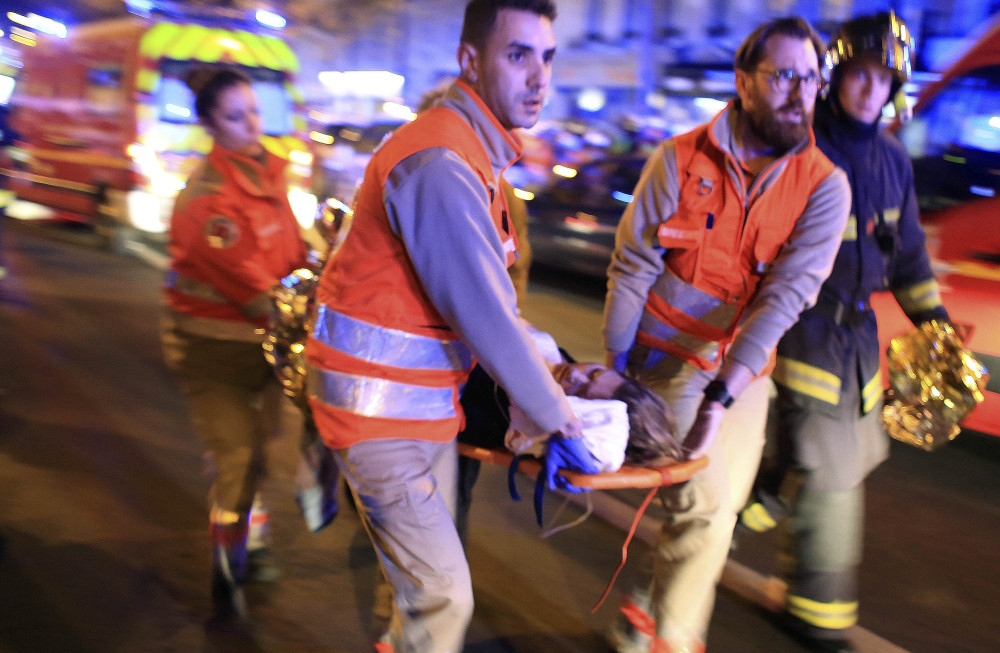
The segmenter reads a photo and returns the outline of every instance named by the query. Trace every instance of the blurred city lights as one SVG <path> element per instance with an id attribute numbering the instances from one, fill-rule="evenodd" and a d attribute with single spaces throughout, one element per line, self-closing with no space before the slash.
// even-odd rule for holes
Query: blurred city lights
<path id="1" fill-rule="evenodd" d="M 634 198 L 632 195 L 619 191 L 612 192 L 612 197 L 617 200 L 627 204 L 632 202 Z"/>
<path id="2" fill-rule="evenodd" d="M 256 20 L 263 25 L 275 29 L 281 29 L 285 27 L 287 23 L 286 19 L 282 16 L 268 10 L 261 9 L 256 11 L 255 16 Z"/>
<path id="3" fill-rule="evenodd" d="M 414 120 L 416 118 L 416 114 L 407 106 L 394 102 L 388 101 L 382 104 L 382 108 L 383 112 L 392 117 L 410 121 Z"/>
<path id="4" fill-rule="evenodd" d="M 727 105 L 726 101 L 714 98 L 706 97 L 696 97 L 694 101 L 695 106 L 708 112 L 714 114 L 723 110 Z"/>
<path id="5" fill-rule="evenodd" d="M 15 42 L 29 47 L 33 47 L 36 45 L 36 41 L 22 36 L 17 34 L 10 34 L 10 39 Z"/>
<path id="6" fill-rule="evenodd" d="M 191 112 L 188 108 L 173 104 L 167 103 L 164 108 L 168 112 L 177 115 L 181 117 L 188 118 L 191 116 Z"/>
<path id="7" fill-rule="evenodd" d="M 8 103 L 15 84 L 14 78 L 6 75 L 0 75 L 0 106 Z"/>
<path id="8" fill-rule="evenodd" d="M 332 135 L 317 131 L 311 131 L 309 135 L 310 139 L 314 141 L 319 143 L 328 145 L 333 144 L 335 140 Z"/>
<path id="9" fill-rule="evenodd" d="M 13 22 L 18 23 L 36 31 L 66 39 L 67 34 L 67 30 L 65 25 L 56 21 L 34 13 L 30 13 L 26 16 L 12 12 L 7 12 L 7 18 Z"/>
<path id="10" fill-rule="evenodd" d="M 303 165 L 311 165 L 313 161 L 312 155 L 307 152 L 296 150 L 289 151 L 289 161 Z"/>
<path id="11" fill-rule="evenodd" d="M 513 191 L 514 196 L 525 201 L 529 201 L 535 198 L 534 193 L 515 187 Z"/>
<path id="12" fill-rule="evenodd" d="M 318 74 L 318 79 L 329 91 L 335 97 L 353 97 L 384 98 L 397 97 L 401 95 L 405 80 L 404 76 L 386 71 L 323 71 Z"/>
<path id="13" fill-rule="evenodd" d="M 552 169 L 553 173 L 559 176 L 567 178 L 574 178 L 577 174 L 577 170 L 572 168 L 556 164 Z"/>
<path id="14" fill-rule="evenodd" d="M 219 38 L 218 43 L 222 46 L 228 49 L 233 50 L 240 50 L 243 48 L 243 44 L 231 38 L 223 36 Z"/>
<path id="15" fill-rule="evenodd" d="M 577 104 L 580 109 L 590 112 L 599 112 L 606 104 L 607 99 L 606 94 L 602 89 L 591 87 L 583 89 L 580 93 L 577 100 Z"/>
<path id="16" fill-rule="evenodd" d="M 147 15 L 151 13 L 154 5 L 152 0 L 125 0 L 126 7 L 131 13 L 135 13 L 141 15 Z"/>

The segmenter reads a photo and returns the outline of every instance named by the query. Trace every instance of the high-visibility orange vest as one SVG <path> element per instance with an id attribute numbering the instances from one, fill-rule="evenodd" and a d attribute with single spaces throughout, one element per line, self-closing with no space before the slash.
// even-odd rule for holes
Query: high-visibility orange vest
<path id="1" fill-rule="evenodd" d="M 651 287 L 639 326 L 636 342 L 678 357 L 707 371 L 719 367 L 722 353 L 735 336 L 742 315 L 767 270 L 791 234 L 815 189 L 835 168 L 817 147 L 810 131 L 810 143 L 804 151 L 781 159 L 774 165 L 783 166 L 777 178 L 762 191 L 751 186 L 754 195 L 748 199 L 745 190 L 735 185 L 727 166 L 738 166 L 734 159 L 717 145 L 712 129 L 721 114 L 707 124 L 674 139 L 680 190 L 677 212 L 658 227 L 659 244 L 667 249 L 664 272 Z"/>
<path id="2" fill-rule="evenodd" d="M 270 153 L 261 161 L 230 151 L 216 144 L 191 177 L 175 203 L 171 228 L 171 269 L 166 278 L 166 300 L 183 330 L 216 338 L 259 341 L 263 337 L 254 333 L 266 324 L 267 292 L 277 281 L 307 261 L 306 247 L 288 200 L 285 176 L 286 161 Z M 262 309 L 258 317 L 249 317 L 242 312 L 249 308 Z"/>
<path id="3" fill-rule="evenodd" d="M 422 113 L 413 123 L 401 127 L 373 154 L 357 199 L 352 225 L 340 249 L 328 263 L 318 286 L 316 320 L 308 347 L 309 369 L 307 387 L 316 422 L 328 446 L 338 448 L 371 438 L 404 438 L 447 442 L 461 430 L 465 420 L 459 404 L 459 391 L 473 365 L 472 356 L 429 299 L 401 241 L 391 227 L 382 196 L 391 169 L 410 155 L 427 148 L 444 147 L 454 151 L 477 173 L 490 197 L 491 214 L 505 249 L 508 267 L 516 259 L 516 238 L 509 224 L 506 202 L 484 145 L 467 121 L 449 108 L 437 107 Z M 487 116 L 493 115 L 482 105 Z"/>

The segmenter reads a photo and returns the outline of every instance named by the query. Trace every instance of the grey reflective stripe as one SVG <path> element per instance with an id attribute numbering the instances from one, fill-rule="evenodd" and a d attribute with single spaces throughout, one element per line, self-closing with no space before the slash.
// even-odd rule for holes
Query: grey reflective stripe
<path id="1" fill-rule="evenodd" d="M 669 269 L 665 269 L 663 274 L 654 282 L 651 291 L 669 305 L 678 310 L 710 326 L 721 329 L 730 329 L 740 310 L 739 306 L 727 303 L 720 299 L 702 291 L 673 274 Z"/>
<path id="2" fill-rule="evenodd" d="M 665 341 L 708 360 L 715 361 L 719 351 L 719 343 L 686 334 L 662 322 L 648 311 L 644 311 L 640 320 L 639 331 L 654 337 L 660 340 Z"/>
<path id="3" fill-rule="evenodd" d="M 472 366 L 472 354 L 461 341 L 438 339 L 409 333 L 399 330 L 377 326 L 347 316 L 321 304 L 318 309 L 313 335 L 315 339 L 334 349 L 367 362 L 411 369 L 468 371 Z"/>
<path id="4" fill-rule="evenodd" d="M 310 366 L 308 370 L 307 387 L 311 396 L 326 404 L 361 416 L 419 420 L 438 420 L 456 417 L 452 387 L 439 388 L 395 382 L 384 379 L 319 369 Z"/>
<path id="5" fill-rule="evenodd" d="M 180 274 L 173 270 L 169 270 L 165 279 L 165 285 L 173 289 L 182 294 L 188 295 L 205 301 L 228 304 L 232 302 L 215 288 L 209 284 L 195 280 Z"/>

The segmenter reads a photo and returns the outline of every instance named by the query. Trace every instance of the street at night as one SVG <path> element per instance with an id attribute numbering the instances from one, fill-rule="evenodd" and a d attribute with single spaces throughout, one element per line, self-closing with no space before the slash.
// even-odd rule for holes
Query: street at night
<path id="1" fill-rule="evenodd" d="M 356 514 L 343 503 L 338 520 L 317 535 L 306 531 L 294 501 L 295 440 L 274 443 L 269 491 L 276 557 L 283 575 L 273 586 L 252 586 L 248 596 L 254 627 L 247 633 L 210 624 L 208 529 L 202 451 L 177 384 L 162 362 L 158 334 L 161 270 L 145 261 L 98 251 L 86 233 L 4 221 L 3 256 L 9 274 L 0 284 L 0 317 L 4 342 L 0 357 L 0 652 L 240 651 L 353 653 L 371 650 L 370 616 L 378 567 Z M 968 432 L 940 451 L 929 454 L 894 442 L 892 458 L 869 478 L 866 549 L 861 578 L 861 651 L 984 652 L 997 650 L 1000 618 L 994 609 L 1000 596 L 1000 439 Z M 529 502 L 514 503 L 507 494 L 504 469 L 485 468 L 472 510 L 469 556 L 477 603 L 465 650 L 478 653 L 600 652 L 619 597 L 640 575 L 648 545 L 638 536 L 609 601 L 594 614 L 589 613 L 619 561 L 625 532 L 596 516 L 542 540 Z M 538 268 L 523 312 L 581 360 L 600 357 L 601 284 Z M 721 591 L 709 637 L 709 650 L 742 653 L 803 650 L 779 630 L 766 610 L 728 590 Z M 776 575 L 777 536 L 740 537 L 726 583 L 741 569 Z M 553 515 L 562 501 L 550 492 L 547 510 Z M 624 492 L 613 498 L 618 505 L 638 502 Z M 559 521 L 579 516 L 579 508 L 570 505 Z M 531 495 L 526 478 L 521 493 Z"/>

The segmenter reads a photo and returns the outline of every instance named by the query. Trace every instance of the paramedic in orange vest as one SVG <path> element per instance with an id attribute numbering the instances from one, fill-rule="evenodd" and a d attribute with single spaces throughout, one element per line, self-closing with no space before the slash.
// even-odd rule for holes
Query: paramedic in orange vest
<path id="1" fill-rule="evenodd" d="M 765 23 L 748 36 L 735 55 L 737 98 L 706 125 L 662 143 L 650 157 L 618 229 L 605 310 L 604 335 L 609 365 L 636 375 L 673 406 L 688 457 L 709 456 L 709 466 L 687 483 L 660 491 L 669 512 L 653 555 L 651 584 L 635 591 L 623 605 L 622 617 L 610 635 L 619 652 L 697 650 L 703 646 L 715 596 L 715 586 L 726 559 L 738 510 L 744 505 L 761 458 L 768 401 L 768 378 L 773 352 L 780 337 L 816 299 L 819 288 L 830 271 L 848 215 L 851 197 L 845 176 L 816 148 L 811 129 L 813 107 L 821 82 L 819 61 L 826 48 L 808 22 L 794 16 Z"/>
<path id="2" fill-rule="evenodd" d="M 174 204 L 169 251 L 172 259 L 166 285 L 167 310 L 162 341 L 167 361 L 176 372 L 189 399 L 195 427 L 215 466 L 210 520 L 213 555 L 212 595 L 217 617 L 246 619 L 242 587 L 245 580 L 273 580 L 274 568 L 260 538 L 250 540 L 251 510 L 264 470 L 264 447 L 268 429 L 274 426 L 282 394 L 262 349 L 263 331 L 271 304 L 268 291 L 284 276 L 306 263 L 306 250 L 287 199 L 286 161 L 266 151 L 260 140 L 262 133 L 259 105 L 247 76 L 232 70 L 195 71 L 188 83 L 197 94 L 195 104 L 199 120 L 215 141 L 207 157 L 193 173 Z"/>
<path id="3" fill-rule="evenodd" d="M 517 314 L 515 291 L 506 270 L 516 257 L 516 243 L 500 184 L 501 173 L 520 156 L 520 141 L 511 129 L 535 125 L 548 93 L 555 43 L 552 25 L 555 9 L 550 0 L 472 0 L 466 8 L 458 56 L 461 74 L 439 103 L 396 131 L 374 152 L 356 199 L 353 221 L 339 249 L 327 264 L 318 285 L 315 323 L 307 347 L 309 399 L 317 425 L 356 496 L 358 508 L 393 594 L 393 619 L 378 649 L 406 653 L 459 653 L 473 609 L 472 587 L 467 561 L 451 515 L 455 503 L 456 437 L 464 422 L 458 395 L 475 360 L 504 388 L 542 433 L 560 433 L 546 467 L 565 466 L 582 447 L 581 426 Z"/>

